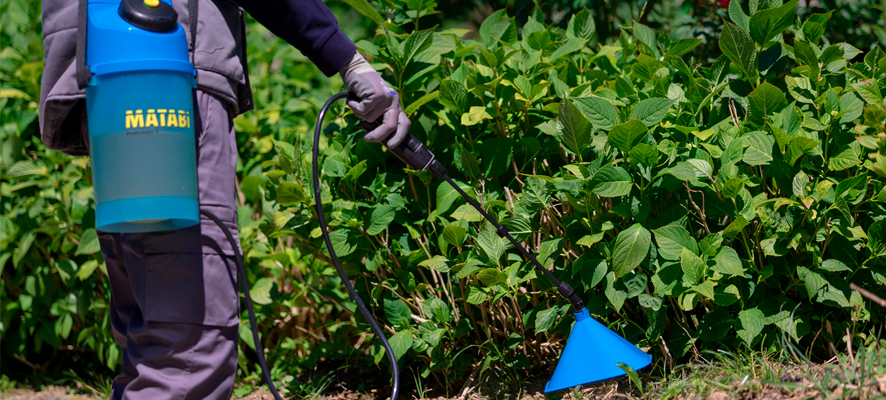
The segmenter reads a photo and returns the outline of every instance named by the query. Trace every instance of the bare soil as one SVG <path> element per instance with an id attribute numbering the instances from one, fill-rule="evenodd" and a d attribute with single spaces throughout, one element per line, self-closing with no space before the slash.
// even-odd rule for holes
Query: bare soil
<path id="1" fill-rule="evenodd" d="M 640 393 L 625 377 L 586 386 L 579 390 L 564 391 L 546 396 L 543 392 L 544 381 L 539 381 L 520 393 L 506 393 L 482 387 L 464 387 L 460 393 L 444 396 L 432 396 L 421 398 L 415 391 L 401 393 L 400 399 L 458 400 L 516 399 L 521 400 L 567 400 L 582 399 L 605 400 L 628 399 L 655 399 L 694 400 L 699 399 L 722 400 L 777 400 L 886 399 L 886 375 L 872 376 L 864 387 L 833 383 L 827 388 L 825 396 L 808 378 L 818 379 L 823 371 L 819 368 L 811 373 L 797 369 L 782 374 L 776 383 L 755 379 L 737 380 L 728 385 L 710 381 L 706 384 L 682 386 L 673 382 L 647 382 L 644 393 Z M 70 393 L 77 392 L 78 388 L 52 386 L 37 392 L 27 389 L 14 389 L 0 394 L 0 400 L 97 400 L 96 396 Z M 315 400 L 385 400 L 390 393 L 385 389 L 375 389 L 359 392 L 334 384 Z M 245 400 L 273 400 L 271 393 L 263 388 L 241 398 Z M 298 399 L 292 397 L 287 400 Z"/>

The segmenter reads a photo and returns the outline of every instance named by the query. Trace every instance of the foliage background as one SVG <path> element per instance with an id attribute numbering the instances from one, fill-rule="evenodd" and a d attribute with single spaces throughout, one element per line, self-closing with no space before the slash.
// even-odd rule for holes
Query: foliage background
<path id="1" fill-rule="evenodd" d="M 705 349 L 752 348 L 769 352 L 799 352 L 816 360 L 828 357 L 843 334 L 864 343 L 872 321 L 882 321 L 881 311 L 868 308 L 847 285 L 852 281 L 881 295 L 884 279 L 884 108 L 881 88 L 886 86 L 882 3 L 827 0 L 814 7 L 776 1 L 731 2 L 629 1 L 477 2 L 378 1 L 374 5 L 350 0 L 331 4 L 344 30 L 399 91 L 417 137 L 441 158 L 450 173 L 562 278 L 576 286 L 594 316 L 656 357 L 653 371 L 662 372 Z M 339 104 L 322 140 L 323 198 L 337 248 L 354 283 L 389 332 L 407 382 L 445 392 L 455 390 L 469 374 L 514 388 L 553 365 L 571 325 L 567 304 L 444 185 L 424 173 L 408 171 L 379 147 L 362 142 L 348 112 Z M 307 395 L 336 380 L 372 387 L 387 383 L 386 359 L 329 265 L 312 208 L 308 136 L 322 101 L 342 88 L 339 78 L 326 79 L 299 53 L 250 20 L 248 46 L 256 110 L 237 119 L 240 235 L 273 378 L 291 395 Z M 43 54 L 38 1 L 4 0 L 0 3 L 2 194 L 0 228 L 2 373 L 13 380 L 40 383 L 64 379 L 101 383 L 114 374 L 120 359 L 107 319 L 108 289 L 96 238 L 89 159 L 64 156 L 40 145 L 36 114 Z M 245 322 L 241 332 L 241 394 L 260 380 Z"/>

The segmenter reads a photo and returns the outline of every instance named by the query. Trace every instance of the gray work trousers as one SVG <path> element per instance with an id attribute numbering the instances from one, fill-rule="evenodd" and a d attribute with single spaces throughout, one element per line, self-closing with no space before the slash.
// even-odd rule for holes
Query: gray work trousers
<path id="1" fill-rule="evenodd" d="M 150 400 L 169 399 L 226 399 L 231 397 L 236 373 L 239 314 L 236 267 L 233 260 L 233 250 L 220 228 L 201 215 L 201 223 L 194 227 L 162 232 L 128 234 L 98 233 L 112 292 L 110 316 L 114 337 L 122 349 L 123 372 L 113 380 L 112 399 Z M 217 215 L 237 237 L 235 178 L 237 151 L 232 117 L 225 102 L 198 90 L 195 96 L 195 123 L 200 207 Z"/>

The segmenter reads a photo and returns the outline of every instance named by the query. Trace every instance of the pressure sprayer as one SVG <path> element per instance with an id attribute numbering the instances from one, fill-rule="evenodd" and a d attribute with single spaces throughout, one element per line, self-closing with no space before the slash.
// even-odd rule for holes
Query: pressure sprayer
<path id="1" fill-rule="evenodd" d="M 196 156 L 193 115 L 193 91 L 196 86 L 195 70 L 189 59 L 185 30 L 177 23 L 177 14 L 167 2 L 155 0 L 89 0 L 86 36 L 86 62 L 90 76 L 86 90 L 86 104 L 96 206 L 96 226 L 98 230 L 112 232 L 147 232 L 187 227 L 198 223 Z"/>
<path id="2" fill-rule="evenodd" d="M 168 0 L 89 0 L 81 3 L 80 19 L 86 19 L 85 52 L 78 52 L 78 74 L 78 81 L 85 86 L 90 147 L 93 166 L 97 229 L 108 232 L 150 232 L 182 228 L 197 224 L 201 214 L 214 221 L 224 232 L 234 250 L 258 359 L 266 383 L 276 399 L 280 397 L 271 379 L 264 357 L 239 246 L 229 229 L 213 213 L 197 208 L 196 146 L 193 121 L 193 91 L 196 86 L 195 70 L 188 57 L 187 39 Z M 447 176 L 441 162 L 419 141 L 409 133 L 401 144 L 390 151 L 415 171 L 427 170 L 443 179 L 495 227 L 499 236 L 507 239 L 552 282 L 562 296 L 572 302 L 576 323 L 545 393 L 623 375 L 624 371 L 615 364 L 621 362 L 637 370 L 650 364 L 651 357 L 593 319 L 572 287 L 560 281 L 517 241 L 475 201 Z M 312 164 L 317 216 L 326 245 L 334 265 L 349 293 L 381 342 L 391 363 L 392 375 L 392 400 L 399 395 L 399 372 L 397 361 L 384 333 L 356 292 L 337 258 L 330 239 L 321 201 L 318 165 L 320 132 L 323 119 L 331 105 L 349 94 L 339 93 L 330 98 L 320 110 L 315 128 Z M 369 130 L 377 126 L 378 122 L 360 125 Z"/>

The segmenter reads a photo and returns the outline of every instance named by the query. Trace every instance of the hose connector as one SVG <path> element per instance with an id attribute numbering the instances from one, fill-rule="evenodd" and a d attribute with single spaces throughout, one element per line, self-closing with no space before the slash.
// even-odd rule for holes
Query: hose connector
<path id="1" fill-rule="evenodd" d="M 573 307 L 576 312 L 581 312 L 584 307 L 583 302 L 575 292 L 574 288 L 573 288 L 567 283 L 561 281 L 558 286 L 558 290 L 561 295 L 572 303 Z"/>

